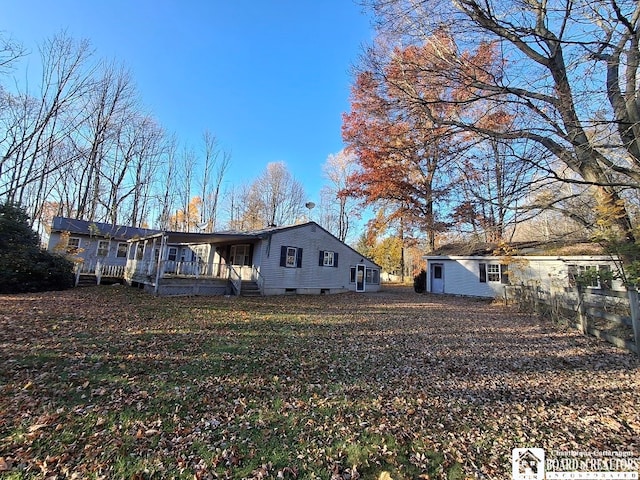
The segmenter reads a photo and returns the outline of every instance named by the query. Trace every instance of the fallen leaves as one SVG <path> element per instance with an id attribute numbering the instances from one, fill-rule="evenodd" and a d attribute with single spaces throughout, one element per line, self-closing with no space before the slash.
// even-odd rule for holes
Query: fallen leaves
<path id="1" fill-rule="evenodd" d="M 0 470 L 31 476 L 87 477 L 270 478 L 394 479 L 507 478 L 511 448 L 530 445 L 554 450 L 613 450 L 638 451 L 640 434 L 637 394 L 640 388 L 640 360 L 631 354 L 498 305 L 466 299 L 417 295 L 412 292 L 388 290 L 377 294 L 254 298 L 155 298 L 131 288 L 93 288 L 32 295 L 0 296 L 0 362 L 8 367 L 0 373 Z"/>

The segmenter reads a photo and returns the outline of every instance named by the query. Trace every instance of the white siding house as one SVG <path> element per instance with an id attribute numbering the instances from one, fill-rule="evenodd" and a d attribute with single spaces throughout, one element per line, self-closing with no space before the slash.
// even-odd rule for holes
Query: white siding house
<path id="1" fill-rule="evenodd" d="M 377 291 L 380 287 L 380 267 L 360 254 L 314 222 L 247 232 L 228 231 L 213 233 L 193 233 L 163 232 L 130 240 L 131 245 L 125 271 L 125 281 L 160 295 L 185 294 L 213 295 L 218 294 L 238 294 L 249 291 L 270 295 L 290 293 L 305 294 L 325 294 L 352 291 Z"/>
<path id="2" fill-rule="evenodd" d="M 456 255 L 429 255 L 424 257 L 426 261 L 426 292 L 493 298 L 504 296 L 506 285 L 525 285 L 538 287 L 542 291 L 552 293 L 561 292 L 576 285 L 576 277 L 586 271 L 601 272 L 607 271 L 615 273 L 617 269 L 616 262 L 608 255 L 572 255 L 568 256 L 540 255 L 505 256 L 483 255 L 468 256 Z M 586 288 L 610 288 L 616 290 L 625 290 L 620 280 L 614 279 L 611 284 L 601 285 L 598 279 Z"/>

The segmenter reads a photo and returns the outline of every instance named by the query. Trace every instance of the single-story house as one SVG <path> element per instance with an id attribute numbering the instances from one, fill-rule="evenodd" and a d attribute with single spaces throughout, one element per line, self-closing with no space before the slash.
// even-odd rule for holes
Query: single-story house
<path id="1" fill-rule="evenodd" d="M 326 294 L 350 291 L 363 292 L 380 290 L 380 267 L 338 239 L 314 221 L 291 226 L 273 227 L 249 232 L 229 231 L 202 233 L 160 232 L 129 240 L 129 250 L 124 277 L 128 283 L 159 295 L 197 295 L 239 294 L 246 291 L 267 295 L 292 293 L 303 294 Z"/>
<path id="2" fill-rule="evenodd" d="M 545 292 L 556 293 L 575 287 L 577 278 L 586 273 L 590 273 L 591 283 L 586 288 L 604 288 L 616 290 L 625 290 L 620 279 L 602 280 L 594 273 L 617 273 L 618 263 L 609 255 L 599 254 L 597 246 L 585 244 L 580 254 L 580 249 L 555 247 L 530 243 L 514 245 L 515 250 L 506 255 L 501 254 L 497 246 L 487 244 L 470 246 L 450 245 L 425 256 L 426 264 L 426 291 L 432 293 L 451 294 L 492 298 L 504 296 L 506 285 L 521 285 L 534 286 Z"/>
<path id="3" fill-rule="evenodd" d="M 129 244 L 127 242 L 133 238 L 146 236 L 158 232 L 158 230 L 131 227 L 105 223 L 87 221 L 57 216 L 53 218 L 47 247 L 48 251 L 71 255 L 80 266 L 81 272 L 86 273 L 94 272 L 99 262 L 102 266 L 119 267 L 122 272 L 127 262 Z"/>

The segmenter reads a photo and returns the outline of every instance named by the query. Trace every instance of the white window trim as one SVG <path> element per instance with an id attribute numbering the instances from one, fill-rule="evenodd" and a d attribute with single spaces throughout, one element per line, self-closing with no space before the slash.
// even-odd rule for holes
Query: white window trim
<path id="1" fill-rule="evenodd" d="M 486 270 L 487 282 L 501 283 L 501 268 L 499 263 L 486 263 Z"/>
<path id="2" fill-rule="evenodd" d="M 334 260 L 335 256 L 333 251 L 324 251 L 323 267 L 324 266 L 329 267 L 333 267 L 334 265 Z"/>
<path id="3" fill-rule="evenodd" d="M 125 242 L 118 242 L 118 244 L 116 252 L 116 258 L 127 258 L 128 256 L 128 244 Z M 120 247 L 124 245 L 125 247 L 124 256 L 120 255 Z"/>
<path id="4" fill-rule="evenodd" d="M 288 268 L 296 268 L 297 264 L 297 260 L 298 250 L 296 247 L 287 247 L 285 265 Z M 293 251 L 293 255 L 289 255 L 291 251 Z M 290 262 L 290 259 L 292 259 L 292 262 Z"/>
<path id="5" fill-rule="evenodd" d="M 80 237 L 69 237 L 67 241 L 67 245 L 66 249 L 68 253 L 74 253 L 78 251 L 76 250 L 79 250 L 81 245 L 81 241 Z M 77 240 L 77 245 L 71 245 L 71 240 Z"/>
<path id="6" fill-rule="evenodd" d="M 98 240 L 97 244 L 96 253 L 97 256 L 103 256 L 105 257 L 109 255 L 110 247 L 110 240 Z M 102 249 L 101 245 L 105 243 L 107 244 L 106 249 Z M 106 250 L 106 253 L 102 254 L 101 252 L 102 250 Z"/>

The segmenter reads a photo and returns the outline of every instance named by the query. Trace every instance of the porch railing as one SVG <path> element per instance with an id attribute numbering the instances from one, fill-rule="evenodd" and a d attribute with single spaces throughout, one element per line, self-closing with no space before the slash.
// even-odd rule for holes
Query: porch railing
<path id="1" fill-rule="evenodd" d="M 82 275 L 95 275 L 97 283 L 99 286 L 102 277 L 120 278 L 120 279 L 124 278 L 125 272 L 125 265 L 104 264 L 100 259 L 95 261 L 87 261 L 75 264 L 75 274 L 76 278 L 75 281 L 76 287 L 79 283 L 80 277 Z"/>
<path id="2" fill-rule="evenodd" d="M 251 276 L 251 280 L 255 282 L 259 288 L 260 292 L 263 293 L 264 278 L 258 269 L 254 266 L 252 267 Z"/>
<path id="3" fill-rule="evenodd" d="M 208 263 L 193 261 L 167 261 L 164 262 L 164 274 L 170 275 L 189 276 L 224 278 L 226 274 L 224 266 L 218 263 Z"/>
<path id="4" fill-rule="evenodd" d="M 166 260 L 160 262 L 161 268 L 161 277 L 217 278 L 218 279 L 228 279 L 232 284 L 236 294 L 239 294 L 242 280 L 251 280 L 257 284 L 261 292 L 263 292 L 264 280 L 258 268 L 254 266 L 244 266 L 232 265 L 221 263 L 207 263 L 195 261 L 186 262 Z M 146 260 L 130 260 L 126 269 L 126 273 L 127 281 L 139 276 L 154 277 L 158 274 L 157 270 L 158 266 L 157 262 Z M 125 269 L 122 266 L 123 274 Z"/>
<path id="5" fill-rule="evenodd" d="M 229 280 L 231 283 L 235 292 L 235 294 L 239 296 L 241 292 L 242 279 L 242 275 L 233 265 L 229 265 L 228 268 L 229 276 Z"/>

